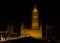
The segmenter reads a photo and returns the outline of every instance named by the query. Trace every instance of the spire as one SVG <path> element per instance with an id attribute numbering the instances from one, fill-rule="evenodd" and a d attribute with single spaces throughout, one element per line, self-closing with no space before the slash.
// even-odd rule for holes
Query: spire
<path id="1" fill-rule="evenodd" d="M 10 21 L 7 26 L 9 27 L 13 27 L 13 25 L 12 21 Z"/>
<path id="2" fill-rule="evenodd" d="M 12 21 L 10 21 L 8 25 L 13 25 Z"/>
<path id="3" fill-rule="evenodd" d="M 33 12 L 38 12 L 37 8 L 36 7 L 36 2 L 34 8 Z"/>

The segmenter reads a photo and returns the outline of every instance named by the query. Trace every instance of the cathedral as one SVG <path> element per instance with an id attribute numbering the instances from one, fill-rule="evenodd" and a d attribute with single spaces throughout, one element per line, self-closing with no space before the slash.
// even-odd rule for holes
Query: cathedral
<path id="1" fill-rule="evenodd" d="M 44 38 L 43 33 L 43 28 L 42 23 L 43 22 L 39 21 L 39 11 L 37 10 L 36 3 L 32 12 L 32 16 L 31 19 L 32 17 L 31 22 L 31 28 L 24 28 L 24 23 L 21 24 L 20 28 L 21 29 L 17 31 L 20 31 L 19 34 L 21 36 L 27 36 L 28 35 L 34 38 L 39 39 L 44 39 L 42 38 L 46 39 L 49 39 L 52 35 L 51 36 L 52 30 L 52 26 L 49 22 L 45 25 L 46 29 L 45 27 L 44 30 L 47 30 L 45 31 L 46 35 Z M 0 32 L 1 33 L 8 33 L 9 36 L 12 36 L 10 35 L 15 33 L 14 30 L 14 24 L 13 26 L 12 22 L 10 22 L 7 27 L 7 30 L 4 32 Z M 19 32 L 17 32 L 17 33 L 18 33 Z"/>
<path id="2" fill-rule="evenodd" d="M 31 24 L 32 22 L 31 29 L 26 29 L 24 28 L 24 24 L 21 25 L 21 36 L 22 36 L 31 35 L 29 36 L 39 39 L 43 38 L 42 37 L 42 26 L 41 21 L 39 26 L 39 13 L 37 9 L 36 4 L 35 5 L 35 6 L 32 12 L 32 19 Z"/>
<path id="3" fill-rule="evenodd" d="M 39 13 L 37 9 L 36 5 L 36 3 L 32 12 L 32 17 L 31 21 L 32 19 L 31 24 L 31 30 L 29 27 L 28 29 L 24 28 L 24 24 L 23 22 L 20 28 L 22 29 L 20 30 L 21 32 L 20 31 L 21 36 L 27 36 L 28 35 L 34 38 L 39 39 L 43 39 L 43 33 L 42 24 L 39 20 Z M 45 39 L 49 39 L 47 38 L 51 37 L 51 31 L 52 27 L 48 22 L 48 25 L 47 23 L 45 27 L 47 28 L 45 28 L 46 32 L 45 31 L 46 34 Z"/>

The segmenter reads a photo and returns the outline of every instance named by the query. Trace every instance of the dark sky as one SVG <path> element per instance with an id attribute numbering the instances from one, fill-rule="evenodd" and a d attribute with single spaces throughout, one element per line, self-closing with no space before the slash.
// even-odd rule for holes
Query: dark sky
<path id="1" fill-rule="evenodd" d="M 30 26 L 31 17 L 31 13 L 34 7 L 35 2 L 39 11 L 39 15 L 41 15 L 38 17 L 42 18 L 39 20 L 42 21 L 43 24 L 47 23 L 49 20 L 52 25 L 53 23 L 54 29 L 54 30 L 58 30 L 56 31 L 60 30 L 56 28 L 60 28 L 59 25 L 60 27 L 59 23 L 60 25 L 59 21 L 59 17 L 60 19 L 59 14 L 60 14 L 58 10 L 59 10 L 59 6 L 58 3 L 56 3 L 50 0 L 51 1 L 44 0 L 46 1 L 42 0 L 20 0 L 12 1 L 8 1 L 4 0 L 6 1 L 1 1 L 1 6 L 0 4 L 1 8 L 0 6 L 1 11 L 0 18 L 0 28 L 4 28 L 5 28 L 10 21 L 12 21 L 15 27 L 15 28 L 19 27 L 19 24 L 20 26 L 22 22 L 25 22 L 25 26 L 26 25 Z M 57 2 L 57 1 L 56 0 L 56 2 Z M 0 29 L 0 30 L 1 30 L 2 29 Z M 4 30 L 5 29 L 3 29 L 3 30 Z"/>

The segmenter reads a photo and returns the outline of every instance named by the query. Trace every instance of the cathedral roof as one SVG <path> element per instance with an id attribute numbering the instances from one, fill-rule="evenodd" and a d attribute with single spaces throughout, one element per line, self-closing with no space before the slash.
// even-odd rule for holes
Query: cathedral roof
<path id="1" fill-rule="evenodd" d="M 36 7 L 36 3 L 33 10 L 33 12 L 38 12 L 37 8 Z"/>

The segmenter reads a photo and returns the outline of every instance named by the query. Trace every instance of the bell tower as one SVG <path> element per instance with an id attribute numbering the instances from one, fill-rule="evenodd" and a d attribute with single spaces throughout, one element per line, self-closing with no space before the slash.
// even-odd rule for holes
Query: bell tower
<path id="1" fill-rule="evenodd" d="M 32 29 L 38 29 L 39 23 L 38 24 L 39 20 L 38 15 L 39 15 L 38 11 L 36 7 L 36 3 L 32 12 Z"/>

